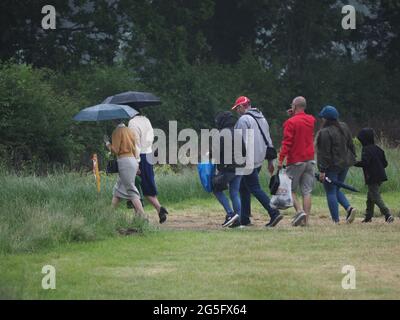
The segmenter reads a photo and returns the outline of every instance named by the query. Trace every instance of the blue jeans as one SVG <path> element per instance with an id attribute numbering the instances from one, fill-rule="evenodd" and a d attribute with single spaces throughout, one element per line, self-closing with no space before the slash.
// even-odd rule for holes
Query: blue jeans
<path id="1" fill-rule="evenodd" d="M 341 192 L 339 187 L 333 184 L 330 184 L 325 181 L 324 184 L 324 188 L 326 193 L 328 205 L 333 222 L 339 222 L 339 204 L 346 210 L 351 206 L 345 195 Z M 327 177 L 333 180 L 336 180 L 343 183 L 345 180 L 349 169 L 347 168 L 341 171 L 327 171 L 326 174 Z"/>
<path id="2" fill-rule="evenodd" d="M 239 214 L 240 216 L 241 208 L 241 203 L 239 195 L 240 181 L 241 183 L 242 176 L 236 176 L 233 180 L 229 182 L 229 192 L 230 198 L 232 202 L 233 207 L 233 211 L 228 199 L 225 194 L 221 191 L 217 192 L 213 192 L 218 201 L 219 201 L 224 208 L 227 214 L 228 215 Z"/>
<path id="3" fill-rule="evenodd" d="M 241 215 L 241 224 L 245 225 L 250 223 L 251 201 L 251 195 L 254 195 L 257 199 L 267 211 L 271 218 L 277 214 L 279 214 L 279 211 L 271 208 L 270 205 L 270 200 L 268 196 L 261 188 L 259 181 L 259 174 L 261 167 L 253 170 L 251 174 L 243 176 L 242 181 L 240 187 L 240 193 L 242 206 Z"/>

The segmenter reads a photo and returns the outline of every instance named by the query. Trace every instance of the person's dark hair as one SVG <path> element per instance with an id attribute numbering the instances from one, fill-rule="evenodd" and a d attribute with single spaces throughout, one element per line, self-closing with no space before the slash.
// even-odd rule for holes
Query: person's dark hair
<path id="1" fill-rule="evenodd" d="M 345 137 L 345 133 L 342 127 L 337 119 L 326 119 L 326 121 L 324 125 L 323 124 L 323 128 L 329 127 L 330 126 L 334 126 L 338 128 L 340 130 L 341 134 L 343 134 Z"/>
<path id="2" fill-rule="evenodd" d="M 216 125 L 217 129 L 222 130 L 220 129 L 234 127 L 236 123 L 237 119 L 230 111 L 221 111 L 217 113 L 214 120 Z"/>

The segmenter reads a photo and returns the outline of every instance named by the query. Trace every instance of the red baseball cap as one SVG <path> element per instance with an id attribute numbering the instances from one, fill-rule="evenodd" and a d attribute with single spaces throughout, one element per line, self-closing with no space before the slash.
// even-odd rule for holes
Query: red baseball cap
<path id="1" fill-rule="evenodd" d="M 250 99 L 248 97 L 244 96 L 240 96 L 240 97 L 236 99 L 234 106 L 233 105 L 232 110 L 236 109 L 239 105 L 250 103 Z"/>

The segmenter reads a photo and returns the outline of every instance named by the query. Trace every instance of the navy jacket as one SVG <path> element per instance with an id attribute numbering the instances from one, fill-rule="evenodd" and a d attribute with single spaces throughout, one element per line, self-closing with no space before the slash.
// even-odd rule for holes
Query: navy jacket
<path id="1" fill-rule="evenodd" d="M 369 128 L 365 128 L 360 131 L 357 137 L 363 146 L 362 151 L 362 159 L 355 164 L 355 166 L 364 168 L 363 169 L 365 180 L 366 185 L 375 184 L 380 184 L 385 181 L 387 181 L 387 177 L 385 169 L 388 165 L 388 163 L 385 156 L 385 152 L 379 147 L 375 144 L 374 137 L 374 133 L 373 129 Z"/>

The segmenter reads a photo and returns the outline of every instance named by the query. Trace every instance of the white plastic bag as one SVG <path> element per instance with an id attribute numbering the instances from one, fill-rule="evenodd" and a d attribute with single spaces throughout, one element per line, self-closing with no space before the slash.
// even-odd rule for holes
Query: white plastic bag
<path id="1" fill-rule="evenodd" d="M 292 181 L 288 175 L 287 174 L 285 169 L 282 169 L 279 173 L 279 178 L 280 182 L 279 187 L 275 195 L 273 195 L 271 199 L 270 206 L 274 209 L 284 210 L 293 207 L 293 201 L 291 189 Z"/>

